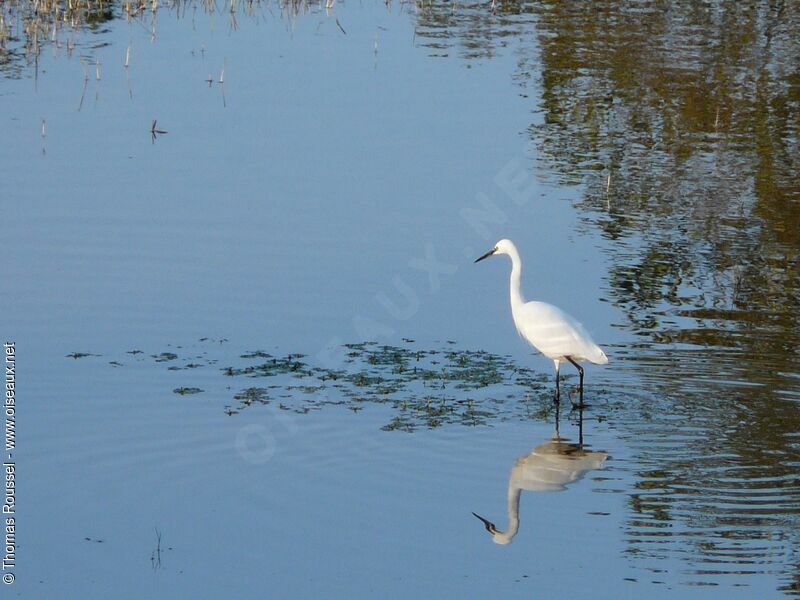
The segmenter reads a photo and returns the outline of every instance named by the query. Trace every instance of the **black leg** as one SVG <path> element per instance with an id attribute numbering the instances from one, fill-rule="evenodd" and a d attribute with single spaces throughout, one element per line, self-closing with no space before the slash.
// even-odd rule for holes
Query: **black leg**
<path id="1" fill-rule="evenodd" d="M 560 403 L 560 392 L 559 379 L 560 363 L 556 363 L 556 377 L 555 379 L 556 385 L 554 401 L 555 405 Z"/>
<path id="2" fill-rule="evenodd" d="M 579 373 L 579 380 L 580 378 L 579 387 L 579 398 L 580 396 L 579 406 L 582 407 L 584 406 L 583 397 L 583 389 L 584 369 L 574 360 L 570 356 L 565 357 L 576 367 Z"/>
<path id="3" fill-rule="evenodd" d="M 560 403 L 555 404 L 555 434 L 556 438 L 560 439 Z"/>

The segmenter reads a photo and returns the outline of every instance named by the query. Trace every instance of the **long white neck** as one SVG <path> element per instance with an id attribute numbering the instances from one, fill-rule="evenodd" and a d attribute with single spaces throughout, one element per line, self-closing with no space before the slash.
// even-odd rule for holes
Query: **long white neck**
<path id="1" fill-rule="evenodd" d="M 521 259 L 515 247 L 512 247 L 508 254 L 512 263 L 512 268 L 510 278 L 510 299 L 512 312 L 514 312 L 523 305 L 525 301 L 521 293 Z"/>

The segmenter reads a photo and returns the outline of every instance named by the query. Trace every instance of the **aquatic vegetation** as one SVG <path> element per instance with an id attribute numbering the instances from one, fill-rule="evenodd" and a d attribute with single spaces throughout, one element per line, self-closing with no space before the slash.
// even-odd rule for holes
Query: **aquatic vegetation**
<path id="1" fill-rule="evenodd" d="M 248 406 L 253 403 L 256 402 L 263 404 L 269 403 L 267 391 L 265 388 L 255 387 L 251 387 L 243 390 L 235 395 L 234 399 L 239 401 Z"/>
<path id="2" fill-rule="evenodd" d="M 180 395 L 191 395 L 201 393 L 205 390 L 195 387 L 180 387 L 174 389 L 173 392 Z"/>
<path id="3" fill-rule="evenodd" d="M 84 78 L 88 80 L 88 67 L 93 66 L 96 80 L 101 79 L 101 64 L 93 57 L 93 49 L 102 46 L 80 34 L 85 31 L 102 34 L 104 26 L 114 20 L 122 20 L 139 25 L 149 32 L 154 41 L 157 37 L 157 24 L 160 13 L 170 14 L 180 18 L 192 11 L 227 15 L 231 32 L 239 28 L 239 17 L 259 19 L 265 7 L 276 7 L 282 18 L 286 19 L 320 10 L 322 6 L 303 0 L 277 0 L 273 2 L 264 0 L 226 0 L 222 2 L 207 0 L 163 0 L 159 1 L 125 0 L 6 0 L 0 4 L 0 72 L 18 78 L 26 68 L 35 70 L 38 77 L 38 61 L 43 49 L 50 46 L 63 51 L 68 58 L 77 55 L 84 68 Z M 150 131 L 154 143 L 157 136 L 168 132 L 160 128 L 154 118 Z M 131 66 L 131 49 L 128 45 L 122 65 L 126 70 Z M 224 66 L 216 83 L 224 85 Z M 336 25 L 344 33 L 341 25 L 336 19 Z M 209 86 L 216 82 L 209 76 Z"/>
<path id="4" fill-rule="evenodd" d="M 170 351 L 148 354 L 154 364 L 170 363 L 166 370 L 182 373 L 181 377 L 191 378 L 192 372 L 210 368 L 218 369 L 225 390 L 238 389 L 221 410 L 229 416 L 273 403 L 281 410 L 302 414 L 328 407 L 342 407 L 356 413 L 370 406 L 389 407 L 393 413 L 383 430 L 412 432 L 419 428 L 435 428 L 449 425 L 486 426 L 497 420 L 548 418 L 552 409 L 548 373 L 538 373 L 526 367 L 520 367 L 508 356 L 501 356 L 482 351 L 459 349 L 449 340 L 446 348 L 417 349 L 410 341 L 401 346 L 385 345 L 369 342 L 343 345 L 343 363 L 337 368 L 320 367 L 304 354 L 291 353 L 280 356 L 260 349 L 239 353 L 219 351 L 219 357 L 210 354 L 223 347 L 204 337 L 200 342 L 205 350 L 199 353 L 195 347 L 186 347 L 187 356 Z M 172 391 L 180 395 L 191 395 L 205 392 L 216 396 L 223 392 L 203 389 L 187 381 Z M 264 381 L 257 385 L 236 386 L 224 380 L 242 379 Z M 124 367 L 124 361 L 109 361 L 116 368 Z M 135 356 L 145 354 L 139 350 L 126 352 Z M 80 356 L 99 356 L 85 353 L 74 353 Z M 182 346 L 170 346 L 180 351 Z"/>
<path id="5" fill-rule="evenodd" d="M 225 374 L 231 376 L 269 377 L 281 374 L 291 374 L 296 377 L 310 376 L 312 372 L 307 365 L 298 359 L 303 355 L 291 354 L 281 358 L 270 358 L 265 362 L 255 365 L 251 365 L 239 368 L 229 367 L 224 369 Z M 270 356 L 258 351 L 244 355 L 241 358 L 252 356 Z"/>
<path id="6" fill-rule="evenodd" d="M 267 405 L 270 402 L 267 389 L 260 387 L 249 387 L 234 395 L 233 399 L 238 402 L 236 409 L 230 405 L 226 405 L 224 411 L 230 416 L 238 413 L 243 409 L 255 404 Z"/>
<path id="7" fill-rule="evenodd" d="M 69 358 L 78 359 L 88 357 L 97 357 L 101 355 L 84 352 L 73 352 L 67 355 L 65 355 Z"/>

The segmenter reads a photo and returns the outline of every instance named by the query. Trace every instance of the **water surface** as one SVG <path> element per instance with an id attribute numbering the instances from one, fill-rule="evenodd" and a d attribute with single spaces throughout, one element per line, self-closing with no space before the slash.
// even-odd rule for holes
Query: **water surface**
<path id="1" fill-rule="evenodd" d="M 165 3 L 156 11 L 116 2 L 54 22 L 14 2 L 3 4 L 0 50 L 4 185 L 2 230 L 7 252 L 0 331 L 18 345 L 19 570 L 14 590 L 19 597 L 335 596 L 551 596 L 555 593 L 773 597 L 798 593 L 798 340 L 798 104 L 800 17 L 793 3 L 690 2 L 584 5 L 539 2 L 358 4 Z M 556 493 L 521 491 L 519 531 L 509 546 L 494 545 L 473 510 L 505 529 L 509 481 L 520 458 L 553 439 L 556 415 L 550 402 L 552 367 L 515 336 L 507 305 L 507 265 L 500 259 L 471 265 L 500 236 L 515 239 L 525 260 L 524 287 L 530 297 L 554 302 L 580 318 L 612 358 L 608 367 L 587 369 L 587 409 L 582 424 L 565 402 L 558 427 L 562 439 L 608 458 Z"/>

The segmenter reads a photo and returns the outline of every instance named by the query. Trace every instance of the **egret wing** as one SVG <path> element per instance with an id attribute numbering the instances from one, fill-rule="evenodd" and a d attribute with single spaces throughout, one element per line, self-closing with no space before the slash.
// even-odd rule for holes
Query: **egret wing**
<path id="1" fill-rule="evenodd" d="M 525 304 L 514 313 L 514 320 L 519 334 L 547 357 L 553 359 L 570 356 L 576 359 L 585 359 L 594 362 L 607 362 L 605 355 L 593 341 L 581 324 L 556 306 L 542 302 L 533 301 Z"/>

